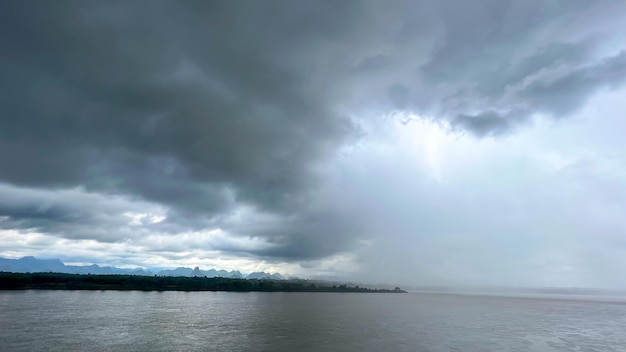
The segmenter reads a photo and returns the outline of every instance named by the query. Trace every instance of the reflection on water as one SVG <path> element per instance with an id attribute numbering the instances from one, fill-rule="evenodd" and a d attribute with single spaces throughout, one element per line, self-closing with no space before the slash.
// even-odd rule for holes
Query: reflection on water
<path id="1" fill-rule="evenodd" d="M 626 304 L 616 303 L 512 297 L 430 294 L 270 293 L 91 291 L 0 291 L 0 351 L 323 351 L 626 351 Z"/>

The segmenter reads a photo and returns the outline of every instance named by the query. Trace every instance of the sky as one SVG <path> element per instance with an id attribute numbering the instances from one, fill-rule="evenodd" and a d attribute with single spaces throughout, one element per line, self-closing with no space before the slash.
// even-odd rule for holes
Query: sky
<path id="1" fill-rule="evenodd" d="M 546 286 L 626 288 L 626 118 L 626 15 L 626 2 L 603 0 L 565 0 L 272 1 L 217 1 L 109 1 L 1 2 L 0 9 L 0 257 L 14 258 L 30 255 L 72 263 L 154 268 L 190 267 L 279 272 L 304 277 L 329 276 L 375 283 L 395 283 L 419 286 L 447 285 Z"/>

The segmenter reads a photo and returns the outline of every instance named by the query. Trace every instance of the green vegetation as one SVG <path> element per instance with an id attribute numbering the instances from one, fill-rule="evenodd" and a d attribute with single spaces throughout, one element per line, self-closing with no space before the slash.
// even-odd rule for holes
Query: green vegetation
<path id="1" fill-rule="evenodd" d="M 131 275 L 90 275 L 55 273 L 8 273 L 0 272 L 0 290 L 50 289 L 57 290 L 131 290 L 154 291 L 237 291 L 241 292 L 254 291 L 277 292 L 344 292 L 401 293 L 406 292 L 397 288 L 393 290 L 363 288 L 358 286 L 352 287 L 345 285 L 324 285 L 306 280 L 255 280 L 226 278 L 145 276 Z"/>

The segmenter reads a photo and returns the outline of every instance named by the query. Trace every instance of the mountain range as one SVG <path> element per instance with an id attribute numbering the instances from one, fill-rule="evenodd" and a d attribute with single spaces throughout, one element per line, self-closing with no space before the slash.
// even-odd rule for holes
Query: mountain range
<path id="1" fill-rule="evenodd" d="M 0 272 L 15 272 L 24 273 L 47 272 L 79 274 L 86 274 L 109 275 L 114 274 L 137 275 L 175 276 L 198 277 L 217 277 L 234 278 L 257 279 L 286 280 L 284 276 L 278 273 L 255 272 L 245 275 L 240 272 L 235 270 L 231 271 L 211 269 L 207 270 L 202 270 L 198 267 L 193 268 L 182 267 L 153 271 L 139 268 L 135 269 L 128 269 L 106 266 L 93 265 L 79 266 L 65 265 L 60 259 L 38 259 L 32 256 L 28 256 L 18 259 L 14 259 L 0 258 Z"/>

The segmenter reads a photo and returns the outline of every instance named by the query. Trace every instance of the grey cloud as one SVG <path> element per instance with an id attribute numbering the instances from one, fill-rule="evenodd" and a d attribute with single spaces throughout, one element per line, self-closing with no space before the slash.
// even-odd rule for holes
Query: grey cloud
<path id="1" fill-rule="evenodd" d="M 409 90 L 404 86 L 397 84 L 395 84 L 388 88 L 388 94 L 390 99 L 396 108 L 402 109 L 406 107 L 408 103 L 409 97 Z"/>
<path id="2" fill-rule="evenodd" d="M 371 229 L 351 219 L 364 214 L 358 204 L 337 205 L 344 197 L 341 190 L 327 194 L 322 190 L 329 179 L 322 171 L 330 167 L 339 149 L 359 139 L 362 110 L 377 116 L 398 109 L 449 123 L 455 128 L 483 136 L 509 134 L 538 112 L 561 117 L 575 112 L 596 91 L 621 85 L 625 76 L 623 55 L 598 58 L 593 38 L 609 42 L 611 38 L 597 23 L 613 21 L 624 5 L 615 2 L 557 1 L 489 1 L 474 3 L 463 1 L 400 2 L 312 1 L 232 2 L 71 2 L 27 4 L 8 1 L 0 6 L 0 182 L 27 189 L 69 189 L 80 185 L 104 198 L 122 196 L 167 208 L 169 217 L 154 228 L 166 233 L 222 228 L 235 236 L 261 238 L 273 246 L 256 251 L 234 245 L 222 250 L 287 260 L 314 259 L 358 248 L 359 239 L 368 238 Z M 88 225 L 98 232 L 88 236 L 108 241 L 125 237 L 107 234 L 110 218 L 95 216 L 99 206 L 71 198 L 47 212 L 38 213 L 33 202 L 19 207 L 4 202 L 0 214 L 12 218 L 3 226 L 32 227 L 73 238 Z M 233 225 L 224 219 L 244 205 L 275 216 L 277 222 L 265 227 L 253 222 Z M 597 16 L 575 24 L 575 17 L 592 10 Z M 567 26 L 567 36 L 560 29 Z"/>
<path id="3" fill-rule="evenodd" d="M 387 67 L 392 64 L 392 60 L 389 56 L 380 54 L 375 54 L 377 55 L 367 56 L 362 59 L 356 64 L 355 69 L 358 74 L 362 74 L 373 73 L 381 70 Z"/>
<path id="4" fill-rule="evenodd" d="M 469 130 L 481 137 L 490 134 L 503 134 L 509 132 L 511 127 L 506 117 L 501 116 L 495 112 L 489 112 L 473 116 L 465 115 L 459 115 L 452 121 L 452 125 L 460 127 L 464 130 Z"/>
<path id="5" fill-rule="evenodd" d="M 564 65 L 550 68 L 529 77 L 521 83 L 519 88 L 513 85 L 512 90 L 514 94 L 526 100 L 529 106 L 533 106 L 539 111 L 543 110 L 557 117 L 567 116 L 584 105 L 589 97 L 594 93 L 603 88 L 613 88 L 621 86 L 626 80 L 626 52 L 622 51 L 618 54 L 604 59 L 597 64 L 574 67 L 568 67 Z"/>
<path id="6" fill-rule="evenodd" d="M 125 187 L 146 198 L 163 201 L 162 192 L 144 184 L 154 183 L 177 188 L 177 192 L 196 192 L 200 184 L 224 185 L 236 190 L 241 199 L 277 208 L 310 182 L 309 165 L 345 141 L 353 128 L 350 121 L 334 112 L 330 98 L 320 89 L 309 87 L 298 69 L 307 64 L 283 52 L 310 36 L 325 35 L 305 26 L 297 5 L 274 21 L 276 27 L 258 32 L 254 19 L 265 21 L 275 9 L 252 5 L 239 9 L 219 3 L 203 6 L 159 3 L 147 12 L 135 5 L 108 7 L 101 3 L 68 3 L 43 6 L 36 11 L 27 6 L 5 4 L 5 37 L 2 97 L 2 148 L 5 152 L 1 178 L 13 183 L 39 185 L 70 185 L 78 183 L 95 188 L 111 186 L 113 191 Z M 135 162 L 144 158 L 171 158 L 177 162 L 182 177 L 165 177 L 143 162 Z M 344 23 L 339 5 L 337 11 L 323 15 L 327 30 L 331 31 Z"/>
<path id="7" fill-rule="evenodd" d="M 508 134 L 527 117 L 527 111 L 517 111 L 504 113 L 500 113 L 495 111 L 488 111 L 474 115 L 459 115 L 451 121 L 451 125 L 454 129 L 458 129 L 462 131 L 470 131 L 478 137 L 483 137 L 491 135 L 495 136 L 500 135 Z"/>
<path id="8" fill-rule="evenodd" d="M 554 42 L 539 47 L 529 54 L 518 60 L 514 64 L 510 62 L 505 62 L 501 65 L 492 68 L 490 79 L 483 82 L 478 88 L 482 94 L 489 95 L 500 96 L 505 92 L 506 88 L 515 82 L 519 82 L 531 75 L 544 69 L 560 64 L 579 64 L 591 59 L 590 56 L 594 48 L 594 40 L 589 39 L 574 43 Z"/>
<path id="9" fill-rule="evenodd" d="M 308 208 L 301 209 L 299 213 L 279 220 L 269 226 L 251 221 L 243 226 L 234 226 L 229 229 L 239 235 L 246 235 L 265 239 L 269 245 L 268 247 L 245 251 L 259 257 L 283 259 L 288 261 L 297 260 L 309 260 L 323 258 L 334 254 L 352 250 L 358 246 L 358 240 L 366 234 L 362 225 L 352 217 L 359 208 L 339 207 L 328 204 L 329 208 L 324 210 Z M 238 248 L 219 248 L 228 251 L 238 251 Z"/>
<path id="10" fill-rule="evenodd" d="M 564 118 L 579 110 L 593 94 L 603 89 L 620 87 L 626 79 L 624 52 L 605 58 L 598 62 L 590 64 L 582 60 L 589 48 L 585 42 L 578 45 L 556 44 L 546 48 L 541 48 L 537 52 L 521 61 L 519 66 L 508 71 L 504 70 L 501 82 L 496 78 L 491 82 L 486 82 L 493 85 L 480 88 L 487 94 L 493 94 L 492 109 L 475 114 L 459 114 L 451 120 L 451 126 L 469 131 L 480 137 L 511 133 L 516 127 L 530 119 L 532 115 L 541 113 L 548 114 L 556 118 Z M 499 113 L 494 109 L 513 109 L 512 112 Z M 494 78 L 499 76 L 494 72 Z"/>
<path id="11" fill-rule="evenodd" d="M 501 99 L 493 105 L 500 107 L 511 107 L 517 109 L 511 112 L 500 113 L 494 110 L 490 110 L 473 115 L 461 114 L 452 119 L 451 123 L 454 128 L 470 131 L 480 137 L 491 135 L 501 135 L 510 133 L 519 125 L 531 118 L 533 114 L 545 113 L 557 118 L 564 118 L 579 110 L 593 94 L 603 89 L 620 87 L 626 80 L 626 55 L 623 51 L 618 54 L 604 59 L 598 63 L 591 65 L 583 65 L 565 60 L 557 60 L 535 72 L 524 77 L 519 83 L 505 87 Z M 538 57 L 545 58 L 544 53 L 540 53 Z"/>
<path id="12" fill-rule="evenodd" d="M 427 63 L 419 68 L 424 81 L 413 80 L 414 91 L 425 95 L 431 99 L 414 100 L 414 108 L 428 115 L 446 119 L 480 136 L 513 131 L 509 127 L 529 120 L 535 114 L 542 113 L 557 118 L 563 118 L 579 110 L 591 95 L 603 88 L 613 88 L 619 85 L 626 77 L 617 57 L 599 58 L 593 54 L 612 34 L 605 29 L 593 30 L 605 21 L 610 23 L 613 17 L 622 10 L 621 5 L 614 3 L 558 2 L 550 3 L 530 1 L 519 3 L 485 1 L 479 4 L 457 3 L 453 6 L 444 6 L 441 15 L 445 34 Z M 560 78 L 551 82 L 539 82 L 515 92 L 517 88 L 549 71 L 572 66 L 572 70 L 564 70 Z M 503 120 L 493 119 L 495 111 L 522 111 L 526 114 L 513 113 L 513 121 L 507 121 L 508 114 L 500 114 Z M 589 22 L 574 20 L 585 13 L 594 13 L 596 17 L 589 16 Z M 462 121 L 469 121 L 468 116 L 475 116 L 476 123 L 458 123 Z M 567 34 L 558 31 L 559 25 L 567 29 Z M 485 123 L 488 115 L 490 123 Z"/>
<path id="13" fill-rule="evenodd" d="M 172 232 L 215 229 L 215 222 L 244 203 L 287 217 L 307 210 L 300 210 L 318 181 L 314 169 L 358 132 L 352 121 L 335 110 L 338 99 L 326 86 L 332 86 L 333 66 L 323 68 L 334 59 L 332 47 L 352 33 L 361 7 L 355 3 L 333 4 L 330 12 L 327 3 L 281 3 L 232 6 L 225 3 L 156 3 L 148 9 L 138 4 L 112 4 L 67 2 L 60 4 L 42 4 L 37 9 L 19 4 L 3 4 L 2 75 L 0 129 L 0 179 L 20 187 L 65 188 L 81 185 L 91 192 L 138 197 L 170 208 L 167 219 L 152 230 Z M 56 205 L 53 212 L 38 214 L 31 203 L 20 210 L 7 206 L 1 210 L 12 219 L 5 226 L 32 228 L 70 238 L 91 238 L 106 241 L 125 238 L 125 230 L 115 220 L 94 216 L 99 207 L 77 212 L 78 219 L 65 218 L 82 207 L 69 198 L 64 206 Z M 262 253 L 258 255 L 298 258 L 292 239 L 313 244 L 318 227 L 289 222 L 273 232 L 246 232 L 248 236 L 264 237 L 285 253 Z M 307 257 L 317 257 L 333 253 L 331 244 L 299 250 Z M 331 55 L 315 59 L 326 47 L 331 49 Z M 350 49 L 338 46 L 339 53 Z"/>
<path id="14" fill-rule="evenodd" d="M 536 47 L 536 35 L 555 22 L 566 20 L 571 16 L 589 9 L 588 3 L 581 1 L 559 1 L 548 4 L 542 1 L 528 1 L 522 2 L 489 0 L 478 3 L 471 3 L 459 1 L 443 1 L 436 11 L 443 26 L 443 35 L 428 63 L 421 67 L 421 71 L 430 79 L 436 82 L 446 81 L 461 82 L 469 79 L 481 84 L 499 77 L 488 75 L 492 69 L 509 66 L 517 51 L 529 46 L 532 48 Z"/>
<path id="15" fill-rule="evenodd" d="M 146 224 L 137 224 L 143 226 L 130 226 L 132 218 L 127 215 L 136 214 L 152 214 L 148 216 L 164 216 L 167 212 L 160 206 L 139 201 L 134 201 L 119 197 L 109 197 L 96 194 L 91 194 L 79 189 L 56 191 L 18 188 L 4 184 L 0 184 L 0 212 L 5 218 L 0 224 L 0 229 L 17 229 L 27 231 L 41 231 L 54 234 L 69 239 L 89 239 L 104 242 L 115 242 L 130 239 L 147 234 L 150 221 Z"/>

